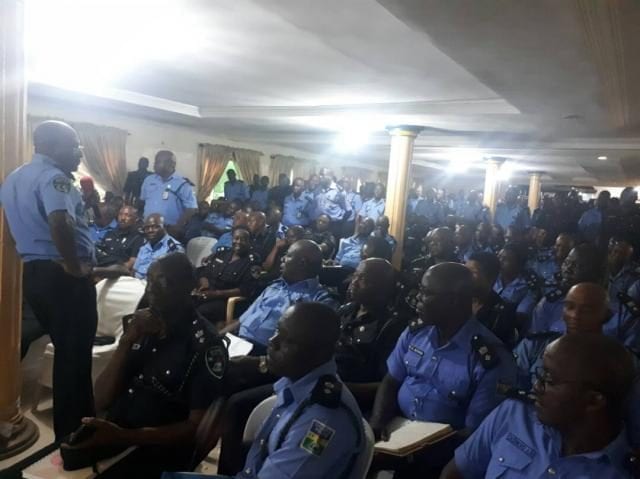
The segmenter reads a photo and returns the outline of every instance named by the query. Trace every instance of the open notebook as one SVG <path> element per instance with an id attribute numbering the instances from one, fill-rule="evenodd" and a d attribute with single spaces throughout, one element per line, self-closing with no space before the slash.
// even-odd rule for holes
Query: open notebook
<path id="1" fill-rule="evenodd" d="M 390 436 L 388 441 L 378 441 L 375 445 L 375 452 L 389 454 L 399 456 L 406 456 L 428 445 L 433 444 L 452 435 L 455 432 L 450 425 L 438 423 L 415 421 L 400 417 L 396 417 L 391 422 L 389 428 Z"/>

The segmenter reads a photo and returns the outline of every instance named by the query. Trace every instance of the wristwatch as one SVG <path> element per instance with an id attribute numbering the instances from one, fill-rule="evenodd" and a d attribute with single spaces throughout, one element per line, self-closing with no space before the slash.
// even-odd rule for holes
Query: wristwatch
<path id="1" fill-rule="evenodd" d="M 268 373 L 267 357 L 265 356 L 260 356 L 259 358 L 258 369 L 260 373 L 264 374 Z"/>

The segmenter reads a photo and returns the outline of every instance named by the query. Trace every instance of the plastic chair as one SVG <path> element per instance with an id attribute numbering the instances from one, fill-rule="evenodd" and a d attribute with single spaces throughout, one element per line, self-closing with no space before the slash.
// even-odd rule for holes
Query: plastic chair
<path id="1" fill-rule="evenodd" d="M 227 325 L 231 323 L 234 319 L 235 312 L 235 308 L 238 303 L 248 299 L 245 297 L 237 296 L 235 297 L 229 297 L 227 300 L 226 310 L 225 323 Z"/>
<path id="2" fill-rule="evenodd" d="M 200 267 L 204 259 L 211 255 L 212 250 L 218 240 L 215 238 L 200 236 L 201 237 L 196 237 L 190 240 L 187 245 L 186 252 L 187 256 L 195 268 Z"/>
<path id="3" fill-rule="evenodd" d="M 362 450 L 356 459 L 350 475 L 350 479 L 365 479 L 371 465 L 374 453 L 375 440 L 373 430 L 367 421 L 363 418 L 363 426 L 365 438 L 365 443 Z"/>
<path id="4" fill-rule="evenodd" d="M 260 428 L 275 406 L 277 396 L 273 395 L 258 404 L 251 413 L 247 421 L 243 434 L 243 443 L 252 443 L 256 436 Z"/>
<path id="5" fill-rule="evenodd" d="M 104 369 L 116 349 L 123 330 L 122 317 L 135 311 L 145 291 L 146 285 L 145 281 L 131 277 L 125 276 L 116 279 L 105 279 L 96 284 L 98 322 L 96 334 L 97 337 L 111 337 L 115 339 L 114 343 L 92 347 L 92 377 L 94 381 Z M 43 360 L 34 402 L 31 411 L 36 411 L 39 404 L 43 387 L 53 388 L 53 366 L 55 350 L 53 344 L 49 342 L 44 351 Z"/>

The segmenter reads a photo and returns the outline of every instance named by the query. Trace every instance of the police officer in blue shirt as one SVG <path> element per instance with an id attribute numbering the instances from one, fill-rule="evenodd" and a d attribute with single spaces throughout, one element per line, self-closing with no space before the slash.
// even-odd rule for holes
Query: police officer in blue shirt
<path id="1" fill-rule="evenodd" d="M 447 423 L 459 432 L 453 446 L 476 428 L 482 420 L 502 399 L 497 392 L 497 383 L 515 384 L 516 370 L 512 356 L 499 339 L 472 317 L 473 274 L 464 266 L 454 263 L 443 263 L 431 267 L 423 276 L 417 303 L 418 317 L 411 321 L 399 340 L 387 362 L 388 372 L 379 387 L 370 423 L 377 438 L 388 436 L 387 427 L 398 409 L 409 419 Z M 419 477 L 416 472 L 423 474 L 445 464 L 450 456 L 434 457 L 428 454 L 418 460 L 411 477 Z"/>
<path id="2" fill-rule="evenodd" d="M 229 232 L 222 234 L 212 249 L 212 253 L 219 251 L 226 248 L 230 248 L 232 245 L 233 234 L 231 230 Z M 234 213 L 233 217 L 232 226 L 232 230 L 237 227 L 248 228 L 249 214 L 244 211 L 240 210 Z"/>
<path id="3" fill-rule="evenodd" d="M 230 169 L 226 172 L 228 180 L 224 184 L 224 196 L 227 201 L 232 201 L 234 200 L 242 202 L 240 203 L 247 201 L 249 198 L 249 190 L 244 181 L 237 179 L 236 171 Z"/>
<path id="4" fill-rule="evenodd" d="M 337 263 L 344 267 L 353 270 L 357 267 L 361 260 L 361 251 L 368 238 L 372 233 L 375 227 L 375 224 L 373 220 L 369 218 L 365 218 L 358 223 L 356 234 L 348 238 L 341 239 L 335 259 Z"/>
<path id="5" fill-rule="evenodd" d="M 293 190 L 291 194 L 287 196 L 284 200 L 283 214 L 282 223 L 288 227 L 296 225 L 307 226 L 310 224 L 310 216 L 312 205 L 312 200 L 308 195 L 304 194 L 304 180 L 301 178 L 295 178 L 293 182 Z"/>
<path id="6" fill-rule="evenodd" d="M 569 478 L 586 477 L 602 479 L 632 478 L 629 455 L 630 449 L 624 433 L 623 422 L 626 401 L 632 385 L 633 369 L 631 358 L 619 343 L 605 336 L 576 333 L 564 336 L 547 347 L 544 357 L 544 365 L 538 372 L 534 391 L 535 405 L 529 401 L 507 400 L 495 409 L 482 423 L 476 431 L 455 453 L 455 457 L 447 466 L 441 475 L 441 479 L 482 478 L 537 478 L 548 477 Z"/>
<path id="7" fill-rule="evenodd" d="M 162 216 L 158 214 L 152 214 L 145 219 L 143 230 L 146 241 L 140 249 L 133 267 L 134 276 L 139 279 L 146 279 L 148 270 L 151 264 L 156 260 L 172 252 L 183 252 L 184 249 L 180 243 L 166 232 Z"/>
<path id="8" fill-rule="evenodd" d="M 241 209 L 240 204 L 236 201 L 232 201 L 221 204 L 212 203 L 210 212 L 206 215 L 201 228 L 203 236 L 218 238 L 222 235 L 231 231 L 233 224 L 233 216 L 235 212 Z"/>
<path id="9" fill-rule="evenodd" d="M 609 204 L 611 197 L 609 191 L 600 191 L 596 201 L 596 206 L 584 212 L 578 222 L 578 228 L 584 239 L 591 242 L 597 242 L 602 234 L 605 220 L 609 210 Z"/>
<path id="10" fill-rule="evenodd" d="M 480 192 L 473 190 L 468 193 L 467 200 L 457 206 L 455 213 L 459 220 L 465 223 L 472 224 L 477 224 L 484 221 L 489 221 L 489 213 L 480 200 Z"/>
<path id="11" fill-rule="evenodd" d="M 94 223 L 90 225 L 91 237 L 94 243 L 94 244 L 102 241 L 106 234 L 118 228 L 118 224 L 116 218 L 117 212 L 114 207 L 106 203 L 101 203 L 98 207 L 100 215 L 94 219 Z"/>
<path id="12" fill-rule="evenodd" d="M 193 190 L 193 184 L 187 179 L 175 173 L 176 157 L 172 151 L 162 150 L 156 154 L 154 164 L 154 174 L 147 177 L 142 184 L 140 200 L 144 202 L 144 218 L 154 213 L 160 214 L 164 218 L 168 231 L 173 235 L 179 236 L 192 215 L 197 213 L 197 202 Z"/>
<path id="13" fill-rule="evenodd" d="M 376 222 L 375 229 L 371 236 L 377 236 L 385 239 L 391 248 L 392 254 L 396 252 L 395 251 L 397 246 L 397 240 L 393 236 L 389 234 L 390 222 L 388 216 L 380 216 Z"/>
<path id="14" fill-rule="evenodd" d="M 494 219 L 494 223 L 500 226 L 506 231 L 508 227 L 513 226 L 522 230 L 527 229 L 530 225 L 530 219 L 528 209 L 521 207 L 518 203 L 518 192 L 515 187 L 511 187 L 505 192 L 504 202 L 497 206 Z"/>
<path id="15" fill-rule="evenodd" d="M 608 283 L 609 299 L 612 310 L 615 311 L 619 308 L 619 293 L 627 294 L 632 286 L 640 280 L 640 271 L 637 264 L 632 261 L 634 250 L 630 241 L 626 239 L 613 237 L 609 242 L 608 257 Z M 640 299 L 636 297 L 636 301 Z"/>
<path id="16" fill-rule="evenodd" d="M 301 240 L 291 245 L 285 256 L 281 278 L 273 283 L 264 290 L 239 319 L 223 329 L 224 333 L 235 331 L 239 328 L 239 336 L 251 342 L 254 346 L 251 352 L 252 356 L 265 354 L 269 338 L 273 335 L 278 321 L 286 309 L 294 303 L 307 302 L 321 302 L 336 308 L 337 304 L 324 287 L 319 284 L 318 275 L 322 267 L 322 254 L 318 245 L 308 240 Z"/>
<path id="17" fill-rule="evenodd" d="M 35 153 L 31 162 L 17 169 L 8 176 L 2 187 L 2 203 L 16 247 L 24 263 L 24 293 L 39 322 L 50 336 L 55 348 L 53 396 L 54 406 L 54 428 L 56 439 L 60 440 L 79 426 L 82 417 L 94 415 L 91 373 L 91 357 L 97 322 L 95 286 L 89 276 L 95 261 L 94 250 L 80 192 L 73 185 L 72 173 L 79 165 L 82 153 L 77 134 L 68 124 L 55 121 L 46 121 L 37 126 L 33 134 Z"/>
<path id="18" fill-rule="evenodd" d="M 385 197 L 386 191 L 384 185 L 380 183 L 375 185 L 374 193 L 374 197 L 364 202 L 358 213 L 358 221 L 361 221 L 366 218 L 370 218 L 375 222 L 384 214 L 385 208 Z"/>
<path id="19" fill-rule="evenodd" d="M 340 185 L 343 189 L 345 197 L 345 208 L 347 212 L 347 216 L 345 218 L 344 236 L 350 236 L 355 229 L 355 221 L 358 214 L 361 209 L 363 204 L 361 196 L 358 192 L 354 190 L 352 181 L 348 178 L 343 178 L 340 183 Z"/>
<path id="20" fill-rule="evenodd" d="M 525 269 L 527 257 L 526 252 L 523 246 L 512 243 L 505 245 L 503 249 L 498 253 L 498 258 L 500 262 L 500 273 L 494 285 L 494 291 L 498 294 L 506 301 L 516 306 L 517 312 L 527 318 L 529 318 L 539 299 L 538 290 L 539 281 L 537 276 L 532 272 Z"/>
<path id="21" fill-rule="evenodd" d="M 442 225 L 445 217 L 443 207 L 436 199 L 436 194 L 433 188 L 425 188 L 425 198 L 423 198 L 418 201 L 414 210 L 414 215 L 425 217 L 430 227 L 434 227 Z"/>
<path id="22" fill-rule="evenodd" d="M 269 177 L 263 175 L 260 179 L 260 183 L 258 187 L 252 192 L 250 200 L 252 204 L 260 210 L 266 212 L 268 207 L 269 183 Z"/>
<path id="23" fill-rule="evenodd" d="M 332 171 L 327 168 L 323 168 L 320 172 L 320 189 L 316 194 L 314 200 L 314 215 L 313 219 L 317 219 L 320 215 L 325 214 L 330 218 L 330 229 L 337 238 L 341 237 L 342 224 L 346 211 L 345 198 L 343 193 L 336 183 Z"/>
<path id="24" fill-rule="evenodd" d="M 273 387 L 276 397 L 275 406 L 258 431 L 241 472 L 232 477 L 236 479 L 266 479 L 299 478 L 312 479 L 349 477 L 356 459 L 363 449 L 365 440 L 361 413 L 353 396 L 337 376 L 337 368 L 334 358 L 335 346 L 339 336 L 339 320 L 335 312 L 326 305 L 312 302 L 296 304 L 287 309 L 279 321 L 274 335 L 271 339 L 266 361 L 268 371 L 281 378 Z M 165 474 L 164 479 L 187 477 L 180 474 Z M 230 476 L 212 476 L 221 479 Z"/>

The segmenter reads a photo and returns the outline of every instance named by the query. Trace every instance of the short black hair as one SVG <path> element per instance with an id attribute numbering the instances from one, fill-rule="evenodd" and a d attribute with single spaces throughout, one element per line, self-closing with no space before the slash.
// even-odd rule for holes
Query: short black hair
<path id="1" fill-rule="evenodd" d="M 500 262 L 495 254 L 488 252 L 476 252 L 470 256 L 468 261 L 472 261 L 477 262 L 479 266 L 482 273 L 489 279 L 497 279 L 500 272 Z"/>

